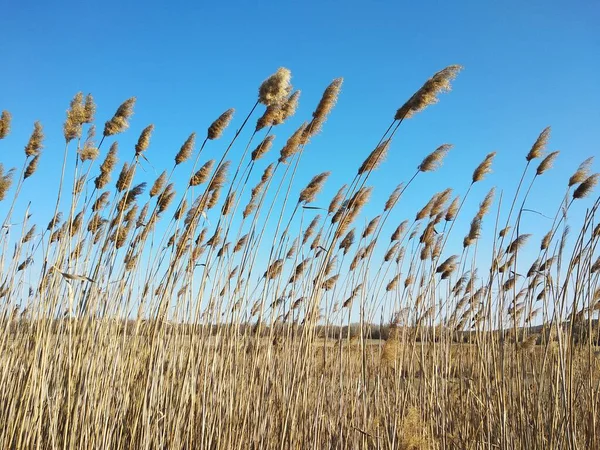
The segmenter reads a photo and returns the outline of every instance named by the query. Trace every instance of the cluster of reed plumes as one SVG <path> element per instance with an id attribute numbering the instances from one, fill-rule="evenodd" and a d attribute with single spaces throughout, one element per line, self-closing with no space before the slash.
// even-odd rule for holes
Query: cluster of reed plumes
<path id="1" fill-rule="evenodd" d="M 401 124 L 436 102 L 462 68 L 452 65 L 431 77 L 395 114 L 391 124 L 349 182 L 329 202 L 321 197 L 330 172 L 319 173 L 301 190 L 293 182 L 303 154 L 314 135 L 320 132 L 340 93 L 342 78 L 328 85 L 311 118 L 282 142 L 272 132 L 296 113 L 300 92 L 292 90 L 290 70 L 281 68 L 260 85 L 257 103 L 241 121 L 228 109 L 209 126 L 205 135 L 183 137 L 172 166 L 152 180 L 141 180 L 149 174 L 153 125 L 143 128 L 134 149 L 118 149 L 116 137 L 128 129 L 136 98 L 125 101 L 96 137 L 94 98 L 77 94 L 71 102 L 64 125 L 65 151 L 60 185 L 50 223 L 31 223 L 35 200 L 22 217 L 13 217 L 23 183 L 34 183 L 44 144 L 44 128 L 37 122 L 28 141 L 22 171 L 0 167 L 0 195 L 3 217 L 0 270 L 0 449 L 176 448 L 387 448 L 391 449 L 480 448 L 546 449 L 600 448 L 600 368 L 597 315 L 600 305 L 597 210 L 600 200 L 591 196 L 600 175 L 591 173 L 591 160 L 584 161 L 569 180 L 543 235 L 532 236 L 522 223 L 533 184 L 549 170 L 558 152 L 546 153 L 550 130 L 544 130 L 523 159 L 524 169 L 513 200 L 500 202 L 493 187 L 474 212 L 465 212 L 467 196 L 474 194 L 492 169 L 495 153 L 485 155 L 458 196 L 450 188 L 435 194 L 415 216 L 403 221 L 397 208 L 415 180 L 439 169 L 452 147 L 444 144 L 425 157 L 408 179 L 382 200 L 383 210 L 375 217 L 364 217 L 364 207 L 373 197 L 373 175 L 392 148 Z M 485 220 L 493 249 L 484 268 L 477 250 Z M 460 215 L 473 220 L 466 236 L 451 234 Z M 9 136 L 12 116 L 4 111 L 0 119 L 0 139 Z M 449 239 L 462 244 L 462 254 L 448 255 Z M 572 207 L 586 210 L 583 220 L 569 220 Z M 206 159 L 204 149 L 209 147 L 223 150 L 217 159 Z M 369 339 L 376 327 L 385 327 L 384 339 Z M 68 158 L 78 158 L 71 177 L 66 170 Z"/>

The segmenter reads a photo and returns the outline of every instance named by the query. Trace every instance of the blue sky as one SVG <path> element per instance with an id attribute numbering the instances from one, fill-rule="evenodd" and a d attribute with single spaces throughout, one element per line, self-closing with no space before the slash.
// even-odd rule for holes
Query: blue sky
<path id="1" fill-rule="evenodd" d="M 292 121 L 274 132 L 280 145 L 303 120 L 308 120 L 326 85 L 337 76 L 345 77 L 342 94 L 323 131 L 307 148 L 295 185 L 299 191 L 315 173 L 331 169 L 333 173 L 321 198 L 325 204 L 341 184 L 350 181 L 393 117 L 396 109 L 433 73 L 452 63 L 466 67 L 453 84 L 453 90 L 436 104 L 403 124 L 384 165 L 376 173 L 375 201 L 366 216 L 373 217 L 397 183 L 408 180 L 424 156 L 444 142 L 455 144 L 439 173 L 418 177 L 396 214 L 398 221 L 412 216 L 435 192 L 449 186 L 462 195 L 468 186 L 473 169 L 490 150 L 498 151 L 493 174 L 474 190 L 463 222 L 457 224 L 456 239 L 461 242 L 474 208 L 492 185 L 512 196 L 530 146 L 544 127 L 553 126 L 549 149 L 562 151 L 553 170 L 540 179 L 532 191 L 536 209 L 553 217 L 572 171 L 588 156 L 599 155 L 597 132 L 600 118 L 600 86 L 596 81 L 600 68 L 600 3 L 593 1 L 492 1 L 434 2 L 351 1 L 117 2 L 110 0 L 102 2 L 3 2 L 0 26 L 4 40 L 0 76 L 0 107 L 13 113 L 13 133 L 0 146 L 0 161 L 7 167 L 22 165 L 22 151 L 36 119 L 43 123 L 47 139 L 39 171 L 24 188 L 23 195 L 37 202 L 34 209 L 41 223 L 47 223 L 53 208 L 39 196 L 56 190 L 63 150 L 62 124 L 69 101 L 77 91 L 93 94 L 98 105 L 97 122 L 101 125 L 124 99 L 134 95 L 138 98 L 129 133 L 119 137 L 122 161 L 129 160 L 140 131 L 150 122 L 157 126 L 147 155 L 155 168 L 170 168 L 175 153 L 192 130 L 203 136 L 208 125 L 226 108 L 236 107 L 237 115 L 225 138 L 207 149 L 206 158 L 217 155 L 255 102 L 258 84 L 281 65 L 292 70 L 294 87 L 303 90 L 299 109 Z M 528 226 L 543 233 L 548 225 L 541 218 L 527 218 Z M 585 206 L 577 205 L 574 220 L 583 213 Z M 149 167 L 149 181 L 155 176 Z"/>

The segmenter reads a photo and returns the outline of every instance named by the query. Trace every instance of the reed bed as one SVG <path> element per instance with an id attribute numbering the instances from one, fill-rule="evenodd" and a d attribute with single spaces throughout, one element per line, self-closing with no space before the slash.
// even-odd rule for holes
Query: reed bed
<path id="1" fill-rule="evenodd" d="M 290 71 L 282 67 L 260 84 L 256 102 L 248 112 L 225 111 L 201 133 L 181 137 L 171 165 L 153 179 L 149 152 L 154 125 L 144 127 L 133 149 L 118 148 L 118 137 L 128 130 L 136 99 L 127 99 L 103 125 L 96 121 L 94 98 L 78 93 L 70 103 L 63 128 L 65 143 L 60 185 L 49 222 L 33 223 L 29 206 L 23 217 L 15 217 L 24 183 L 33 183 L 43 159 L 44 128 L 35 122 L 20 170 L 0 167 L 0 196 L 3 225 L 0 240 L 0 449 L 193 449 L 383 448 L 388 449 L 553 449 L 600 448 L 600 370 L 598 313 L 600 309 L 599 198 L 592 193 L 599 179 L 588 158 L 565 183 L 548 230 L 526 229 L 522 216 L 531 211 L 532 186 L 549 172 L 559 152 L 548 152 L 550 128 L 543 130 L 523 155 L 520 179 L 505 181 L 517 187 L 513 198 L 500 200 L 500 191 L 485 185 L 496 153 L 483 154 L 470 179 L 426 198 L 416 216 L 402 217 L 402 202 L 416 177 L 431 177 L 453 153 L 448 143 L 432 151 L 391 194 L 377 194 L 374 173 L 394 149 L 394 138 L 445 92 L 462 67 L 450 66 L 433 75 L 399 109 L 351 179 L 330 200 L 322 197 L 330 172 L 318 172 L 305 187 L 294 182 L 303 155 L 333 110 L 343 84 L 340 77 L 327 86 L 311 117 L 285 139 L 274 137 L 276 128 L 294 118 L 301 92 L 292 89 Z M 9 136 L 12 118 L 7 110 L 0 116 L 0 140 Z M 477 254 L 485 223 L 491 254 Z M 467 236 L 456 235 L 457 218 L 471 220 Z M 384 205 L 374 217 L 366 217 L 365 207 L 370 202 Z M 481 193 L 487 192 L 474 212 L 466 198 Z"/>

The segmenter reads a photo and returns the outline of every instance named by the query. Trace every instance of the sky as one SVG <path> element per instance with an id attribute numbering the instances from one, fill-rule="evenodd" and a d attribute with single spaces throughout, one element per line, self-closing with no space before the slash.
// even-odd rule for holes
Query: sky
<path id="1" fill-rule="evenodd" d="M 53 211 L 52 202 L 41 200 L 42 194 L 56 192 L 64 144 L 62 125 L 70 99 L 77 92 L 92 93 L 98 105 L 96 117 L 99 124 L 109 119 L 122 101 L 136 95 L 137 101 L 129 132 L 119 137 L 122 161 L 128 160 L 140 131 L 151 122 L 156 126 L 147 156 L 152 166 L 145 167 L 151 180 L 157 168 L 171 167 L 175 153 L 192 130 L 203 136 L 208 125 L 227 108 L 236 108 L 236 117 L 223 139 L 207 149 L 206 159 L 220 153 L 254 103 L 260 83 L 281 65 L 292 70 L 292 84 L 303 91 L 296 116 L 275 132 L 279 144 L 312 113 L 325 87 L 336 77 L 345 77 L 341 95 L 323 130 L 306 149 L 294 185 L 298 191 L 319 171 L 333 171 L 321 198 L 326 204 L 342 183 L 350 181 L 389 124 L 395 112 L 432 74 L 450 64 L 464 65 L 450 93 L 441 95 L 439 103 L 403 123 L 386 160 L 374 177 L 376 199 L 365 217 L 374 216 L 396 184 L 409 179 L 424 156 L 445 142 L 455 145 L 438 173 L 419 176 L 398 208 L 397 221 L 413 216 L 432 194 L 449 186 L 462 195 L 469 185 L 471 173 L 489 151 L 498 151 L 491 176 L 476 186 L 468 201 L 471 212 L 493 185 L 508 199 L 514 194 L 527 152 L 544 127 L 553 126 L 548 150 L 561 150 L 554 169 L 541 177 L 533 187 L 529 206 L 553 218 L 565 191 L 567 180 L 584 158 L 600 154 L 597 133 L 600 116 L 600 86 L 596 81 L 600 68 L 600 3 L 595 1 L 428 1 L 420 2 L 343 0 L 192 2 L 67 1 L 43 2 L 1 0 L 0 28 L 3 36 L 0 77 L 0 106 L 13 114 L 12 134 L 0 146 L 0 161 L 7 167 L 21 167 L 24 147 L 35 120 L 41 120 L 47 137 L 38 173 L 23 187 L 23 196 L 32 200 L 41 223 L 47 223 Z M 550 222 L 538 215 L 524 218 L 525 226 L 543 235 Z M 470 213 L 457 223 L 458 250 L 471 218 Z M 574 208 L 572 219 L 577 224 L 590 200 Z M 0 204 L 0 215 L 7 206 Z"/>

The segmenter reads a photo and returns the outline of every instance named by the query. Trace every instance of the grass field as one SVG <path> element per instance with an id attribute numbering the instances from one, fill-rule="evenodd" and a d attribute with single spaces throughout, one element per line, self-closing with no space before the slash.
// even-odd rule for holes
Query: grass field
<path id="1" fill-rule="evenodd" d="M 119 149 L 116 139 L 128 129 L 136 98 L 127 99 L 97 133 L 94 98 L 77 93 L 69 107 L 63 129 L 65 140 L 63 171 L 56 198 L 30 199 L 19 197 L 24 183 L 32 183 L 43 158 L 44 129 L 38 122 L 27 142 L 21 170 L 0 167 L 0 196 L 3 230 L 0 240 L 0 449 L 196 449 L 352 449 L 600 449 L 600 369 L 598 313 L 600 309 L 599 199 L 592 194 L 600 176 L 592 171 L 592 158 L 582 162 L 567 181 L 547 230 L 523 230 L 522 214 L 533 203 L 531 187 L 549 172 L 559 152 L 547 152 L 550 128 L 543 130 L 524 153 L 517 179 L 505 181 L 515 190 L 514 198 L 499 200 L 493 187 L 472 212 L 465 201 L 492 169 L 495 153 L 483 154 L 471 177 L 422 201 L 424 207 L 413 217 L 402 217 L 400 205 L 414 179 L 438 170 L 452 147 L 444 143 L 406 175 L 409 181 L 379 199 L 375 197 L 376 172 L 398 133 L 444 93 L 462 68 L 452 65 L 436 73 L 397 110 L 385 134 L 333 199 L 319 198 L 330 172 L 320 172 L 301 190 L 293 183 L 303 153 L 334 108 L 343 80 L 337 78 L 326 89 L 311 118 L 283 141 L 274 139 L 273 129 L 294 117 L 300 93 L 292 89 L 289 70 L 281 68 L 261 84 L 255 106 L 240 120 L 230 108 L 208 126 L 205 136 L 192 134 L 178 143 L 172 166 L 150 181 L 147 154 L 154 126 L 143 128 L 134 149 Z M 49 201 L 55 209 L 49 223 L 32 223 L 30 213 L 37 201 Z M 484 267 L 477 252 L 485 220 L 491 249 Z M 11 115 L 5 110 L 0 119 L 0 149 L 11 128 Z M 471 220 L 466 237 L 454 232 L 458 216 Z M 384 206 L 376 217 L 365 217 L 364 208 L 371 201 Z M 454 241 L 462 244 L 461 254 L 447 254 Z M 583 210 L 582 220 L 569 220 L 572 209 Z"/>

